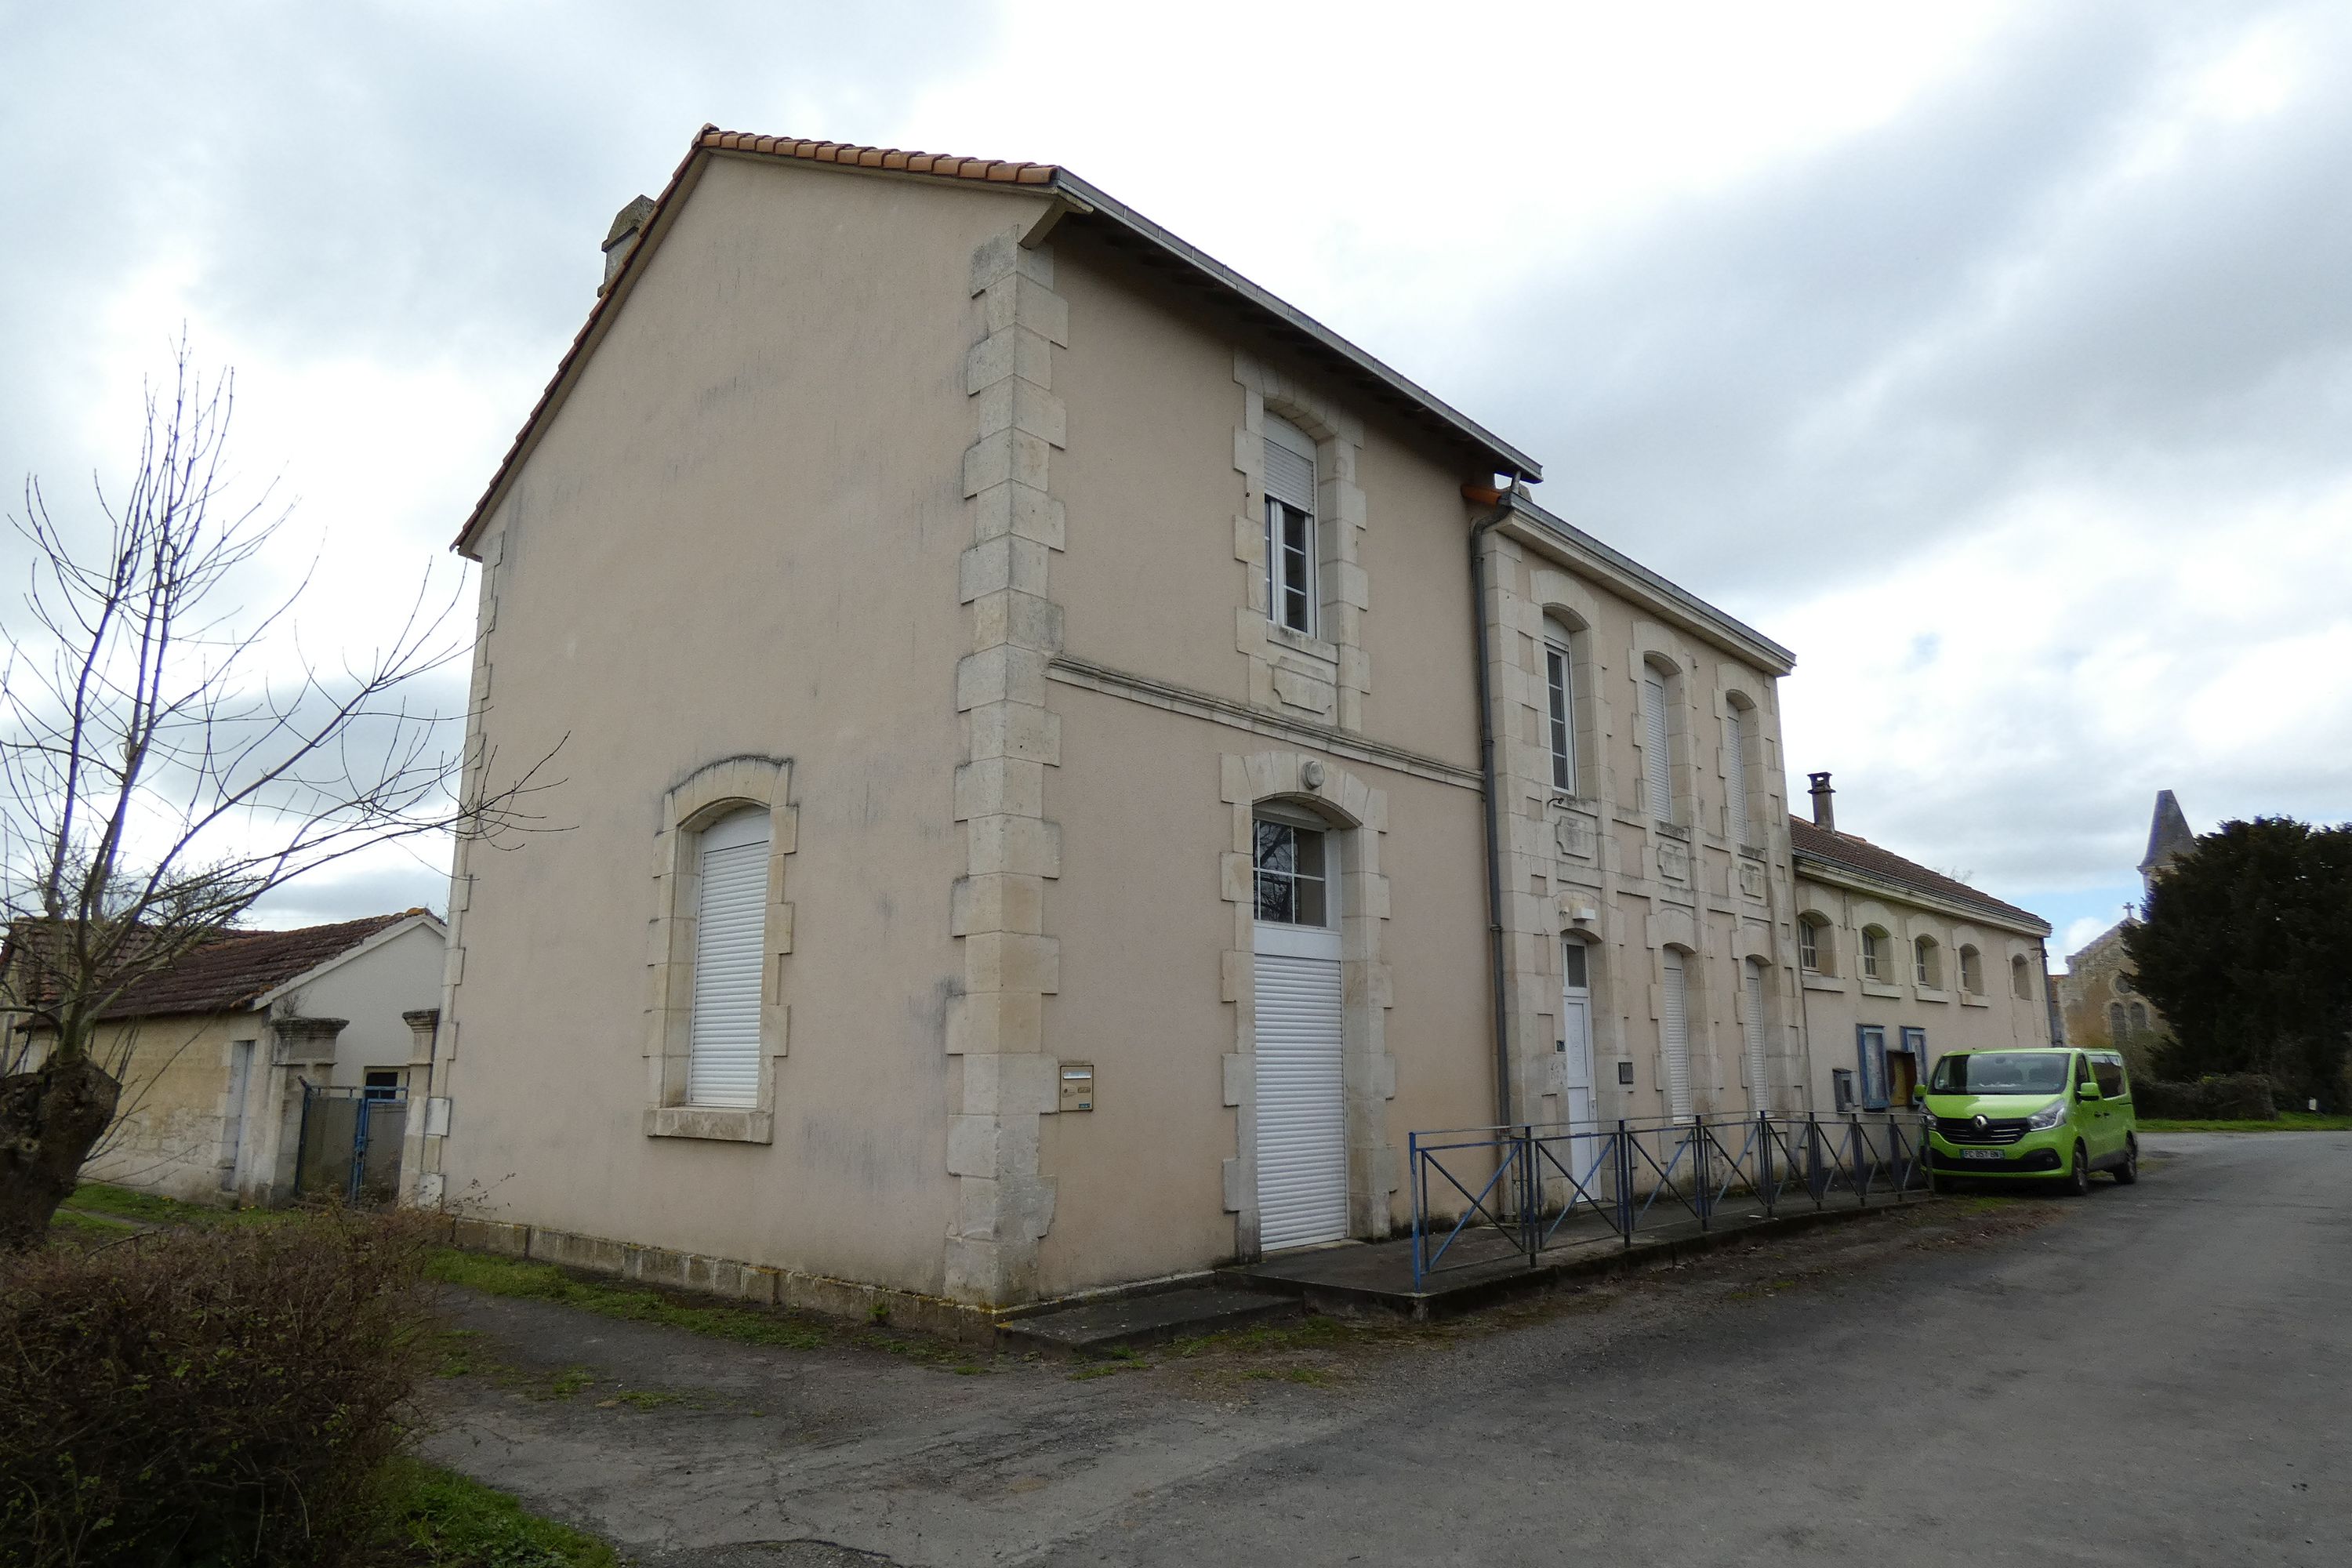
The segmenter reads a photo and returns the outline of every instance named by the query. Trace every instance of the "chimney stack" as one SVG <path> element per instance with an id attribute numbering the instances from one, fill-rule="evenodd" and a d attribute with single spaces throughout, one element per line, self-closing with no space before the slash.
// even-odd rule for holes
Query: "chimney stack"
<path id="1" fill-rule="evenodd" d="M 1831 774 L 1828 771 L 1809 773 L 1813 821 L 1816 826 L 1825 831 L 1835 832 Z"/>
<path id="2" fill-rule="evenodd" d="M 649 197 L 640 195 L 618 211 L 602 246 L 605 259 L 604 279 L 597 290 L 600 297 L 606 291 L 641 239 L 646 225 L 656 206 Z"/>

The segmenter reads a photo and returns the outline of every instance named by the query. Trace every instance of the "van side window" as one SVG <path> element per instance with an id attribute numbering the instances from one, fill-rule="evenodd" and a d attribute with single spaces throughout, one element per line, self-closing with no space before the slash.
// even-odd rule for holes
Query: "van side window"
<path id="1" fill-rule="evenodd" d="M 2125 1070 L 2121 1057 L 2113 1055 L 2102 1055 L 2089 1059 L 2103 1098 L 2118 1100 L 2126 1092 Z"/>
<path id="2" fill-rule="evenodd" d="M 2075 1058 L 2074 1082 L 2076 1089 L 2095 1081 L 2093 1076 L 2089 1057 L 2079 1054 Z"/>

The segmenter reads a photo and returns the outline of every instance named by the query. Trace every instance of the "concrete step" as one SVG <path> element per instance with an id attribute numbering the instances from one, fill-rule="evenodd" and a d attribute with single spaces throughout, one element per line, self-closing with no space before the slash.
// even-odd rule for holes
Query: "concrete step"
<path id="1" fill-rule="evenodd" d="M 1011 1350 L 1040 1350 L 1065 1355 L 1098 1355 L 1303 1315 L 1297 1300 L 1251 1290 L 1202 1286 L 1097 1301 L 1013 1320 L 998 1328 L 1000 1345 Z"/>

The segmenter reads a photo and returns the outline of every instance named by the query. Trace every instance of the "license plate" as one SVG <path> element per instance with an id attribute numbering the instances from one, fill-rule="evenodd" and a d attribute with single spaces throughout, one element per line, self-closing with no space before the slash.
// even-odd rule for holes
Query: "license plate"
<path id="1" fill-rule="evenodd" d="M 2007 1157 L 2003 1152 L 1996 1149 L 1971 1149 L 1960 1151 L 1961 1156 L 1964 1160 L 2001 1162 Z"/>

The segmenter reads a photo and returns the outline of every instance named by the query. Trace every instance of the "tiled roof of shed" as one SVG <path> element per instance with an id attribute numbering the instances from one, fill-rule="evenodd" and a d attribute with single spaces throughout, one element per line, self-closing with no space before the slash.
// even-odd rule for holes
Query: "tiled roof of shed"
<path id="1" fill-rule="evenodd" d="M 1988 915 L 2048 933 L 2048 922 L 2030 911 L 2007 903 L 1852 835 L 1824 829 L 1793 815 L 1790 819 L 1791 847 L 1799 859 L 1811 859 L 1949 902 L 1978 910 Z"/>
<path id="2" fill-rule="evenodd" d="M 426 911 L 410 910 L 360 920 L 282 931 L 229 932 L 203 943 L 169 969 L 137 981 L 102 1016 L 112 1018 L 236 1011 L 293 978 L 336 957 L 394 925 Z M 35 922 L 21 922 L 10 934 L 10 970 L 17 970 L 26 960 L 26 944 L 38 942 L 47 930 Z"/>

